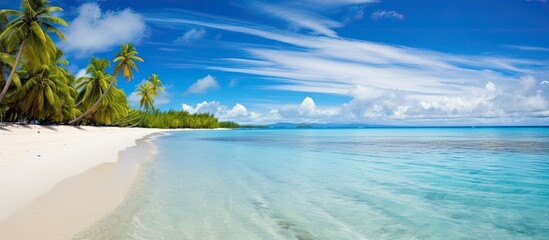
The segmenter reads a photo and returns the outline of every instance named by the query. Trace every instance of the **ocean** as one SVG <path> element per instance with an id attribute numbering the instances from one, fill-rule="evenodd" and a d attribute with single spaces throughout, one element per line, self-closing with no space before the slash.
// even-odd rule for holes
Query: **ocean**
<path id="1" fill-rule="evenodd" d="M 330 239 L 549 239 L 549 128 L 375 128 L 371 129 L 300 129 L 184 131 L 156 137 L 152 141 L 158 152 L 154 160 L 144 163 L 138 178 L 127 199 L 110 215 L 76 237 L 86 239 Z"/>

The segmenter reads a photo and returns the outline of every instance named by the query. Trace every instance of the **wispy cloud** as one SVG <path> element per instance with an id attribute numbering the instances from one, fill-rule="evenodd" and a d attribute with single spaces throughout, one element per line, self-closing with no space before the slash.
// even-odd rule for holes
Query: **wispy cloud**
<path id="1" fill-rule="evenodd" d="M 204 68 L 222 71 L 249 74 L 265 81 L 263 88 L 297 92 L 333 94 L 350 97 L 350 101 L 336 109 L 325 109 L 317 107 L 317 115 L 309 118 L 348 121 L 359 121 L 374 120 L 380 122 L 389 121 L 422 119 L 427 122 L 436 119 L 469 119 L 469 121 L 492 121 L 487 119 L 549 118 L 549 86 L 545 84 L 529 84 L 545 77 L 549 73 L 546 62 L 526 59 L 504 57 L 493 55 L 460 55 L 407 47 L 350 39 L 311 35 L 279 30 L 269 27 L 244 23 L 230 22 L 229 24 L 176 18 L 150 18 L 151 23 L 172 24 L 183 28 L 191 25 L 246 34 L 285 44 L 276 48 L 259 45 L 238 45 L 246 57 L 225 59 Z M 277 108 L 261 115 L 263 119 L 286 119 L 284 108 Z M 304 105 L 313 106 L 308 99 Z"/>
<path id="2" fill-rule="evenodd" d="M 193 28 L 186 32 L 181 36 L 174 41 L 177 44 L 185 44 L 194 41 L 202 39 L 206 36 L 206 30 Z"/>
<path id="3" fill-rule="evenodd" d="M 539 47 L 533 46 L 515 45 L 508 45 L 508 47 L 521 50 L 528 51 L 538 51 L 549 52 L 549 48 Z"/>
<path id="4" fill-rule="evenodd" d="M 375 3 L 380 1 L 378 0 L 306 0 L 302 1 L 313 6 L 330 7 L 343 5 L 356 4 L 360 4 Z"/>
<path id="5" fill-rule="evenodd" d="M 219 88 L 219 85 L 215 78 L 216 77 L 210 76 L 212 75 L 207 75 L 207 76 L 198 80 L 189 87 L 185 93 L 186 94 L 202 94 L 207 92 L 207 91 Z"/>
<path id="6" fill-rule="evenodd" d="M 288 22 L 293 25 L 293 27 L 297 29 L 302 28 L 309 29 L 315 32 L 315 33 L 331 37 L 337 37 L 337 34 L 332 28 L 342 27 L 342 24 L 338 22 L 313 13 L 303 9 L 297 10 L 296 8 L 284 7 L 273 5 L 260 4 L 256 5 L 265 12 L 273 16 L 284 20 Z"/>
<path id="7" fill-rule="evenodd" d="M 67 41 L 61 44 L 62 49 L 68 52 L 74 52 L 78 56 L 83 57 L 94 53 L 107 51 L 113 47 L 124 42 L 139 42 L 145 33 L 146 27 L 144 19 L 140 14 L 136 13 L 130 9 L 125 9 L 118 12 L 111 11 L 103 12 L 97 3 L 86 3 L 78 8 L 78 16 L 70 23 L 65 33 Z"/>
<path id="8" fill-rule="evenodd" d="M 388 19 L 392 19 L 403 20 L 404 18 L 405 17 L 401 14 L 395 11 L 393 11 L 377 10 L 371 14 L 371 18 L 374 20 L 378 20 L 386 18 Z"/>

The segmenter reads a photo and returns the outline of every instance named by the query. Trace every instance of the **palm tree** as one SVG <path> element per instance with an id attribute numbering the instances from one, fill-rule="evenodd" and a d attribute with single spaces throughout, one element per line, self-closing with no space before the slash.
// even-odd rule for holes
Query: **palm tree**
<path id="1" fill-rule="evenodd" d="M 76 88 L 78 92 L 77 101 L 79 102 L 75 105 L 78 107 L 84 103 L 85 110 L 90 108 L 95 103 L 95 99 L 99 99 L 112 80 L 112 76 L 106 73 L 106 69 L 110 67 L 110 63 L 107 59 L 97 58 L 93 57 L 90 62 L 85 72 L 90 76 L 84 76 L 76 79 Z"/>
<path id="2" fill-rule="evenodd" d="M 24 117 L 28 120 L 38 120 L 53 121 L 57 122 L 66 121 L 75 117 L 78 113 L 74 106 L 74 99 L 71 93 L 74 91 L 69 82 L 68 78 L 54 65 L 44 65 L 36 71 L 25 69 L 21 70 L 22 86 L 16 95 L 17 105 L 22 112 L 21 118 Z"/>
<path id="3" fill-rule="evenodd" d="M 39 69 L 56 55 L 56 48 L 54 42 L 47 33 L 51 32 L 57 35 L 61 40 L 65 40 L 64 35 L 54 25 L 68 26 L 66 21 L 58 17 L 53 16 L 52 13 L 63 10 L 60 7 L 51 6 L 50 0 L 22 0 L 21 5 L 22 11 L 12 10 L 0 10 L 0 15 L 8 17 L 14 16 L 14 19 L 10 21 L 0 35 L 0 40 L 4 40 L 8 50 L 19 48 L 14 64 L 7 80 L 0 94 L 0 102 L 2 101 L 12 81 L 22 57 L 26 60 L 29 70 L 35 71 Z"/>
<path id="4" fill-rule="evenodd" d="M 110 84 L 114 81 L 114 78 L 110 75 L 106 73 L 106 68 L 110 67 L 110 63 L 107 59 L 93 58 L 92 59 L 85 72 L 90 76 L 79 77 L 76 81 L 76 89 L 78 90 L 77 105 L 82 109 L 88 109 L 95 104 L 95 99 L 101 98 Z M 88 116 L 90 120 L 95 123 L 108 125 L 126 116 L 129 108 L 125 93 L 120 89 L 114 87 L 109 91 L 108 91 L 100 103 Z"/>
<path id="5" fill-rule="evenodd" d="M 140 103 L 140 109 L 144 108 L 144 112 L 139 121 L 130 127 L 134 127 L 140 124 L 153 106 L 154 101 L 152 85 L 150 81 L 145 82 L 147 83 L 143 83 L 138 86 L 137 91 L 137 96 L 141 96 Z"/>
<path id="6" fill-rule="evenodd" d="M 163 86 L 163 84 L 160 79 L 159 79 L 157 74 L 152 74 L 150 78 L 149 76 L 148 82 L 150 82 L 151 86 L 151 94 L 153 98 L 156 98 L 159 92 L 163 92 L 164 91 Z"/>
<path id="7" fill-rule="evenodd" d="M 13 51 L 8 50 L 7 45 L 5 40 L 0 39 L 0 86 L 4 86 L 6 79 L 6 73 L 10 72 L 14 65 L 15 61 L 15 57 Z M 7 17 L 4 15 L 0 15 L 0 33 L 3 32 L 8 21 Z M 18 74 L 14 74 L 12 81 L 17 88 L 21 87 L 19 79 Z M 2 108 L 2 103 L 0 102 L 0 117 L 0 122 L 3 118 L 3 113 L 6 109 Z"/>
<path id="8" fill-rule="evenodd" d="M 154 103 L 159 92 L 160 91 L 164 91 L 162 83 L 157 74 L 152 74 L 149 78 L 147 82 L 139 85 L 137 91 L 137 95 L 141 96 L 140 105 L 140 109 L 145 108 L 145 111 L 140 121 L 131 126 L 137 126 L 145 117 L 151 109 L 154 109 Z"/>
<path id="9" fill-rule="evenodd" d="M 138 71 L 135 61 L 144 62 L 140 57 L 136 56 L 138 53 L 133 45 L 128 43 L 121 46 L 121 51 L 116 54 L 117 57 L 112 61 L 117 63 L 114 69 L 114 75 L 113 79 L 105 90 L 101 96 L 95 103 L 95 104 L 77 118 L 69 122 L 69 124 L 75 124 L 81 121 L 85 116 L 89 114 L 97 107 L 108 92 L 115 82 L 121 72 L 128 83 L 133 77 L 133 70 Z"/>
<path id="10" fill-rule="evenodd" d="M 147 82 L 139 85 L 137 91 L 137 96 L 141 96 L 140 103 L 140 109 L 144 108 L 146 113 L 153 107 L 154 99 L 153 94 L 154 96 L 151 82 Z"/>

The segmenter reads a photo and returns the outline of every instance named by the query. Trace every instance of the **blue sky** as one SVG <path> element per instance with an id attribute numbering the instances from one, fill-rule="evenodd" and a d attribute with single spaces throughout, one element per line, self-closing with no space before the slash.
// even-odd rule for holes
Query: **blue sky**
<path id="1" fill-rule="evenodd" d="M 233 120 L 241 123 L 322 122 L 411 125 L 549 125 L 549 3 L 544 0 L 508 0 L 461 1 L 420 0 L 416 1 L 328 0 L 265 1 L 259 0 L 208 1 L 204 0 L 159 0 L 151 1 L 129 0 L 82 1 L 57 0 L 53 3 L 65 9 L 62 15 L 70 24 L 64 31 L 68 41 L 60 44 L 71 62 L 70 71 L 81 75 L 91 56 L 111 58 L 121 42 L 133 42 L 146 62 L 139 65 L 140 71 L 131 83 L 119 82 L 133 105 L 137 102 L 132 92 L 141 81 L 156 72 L 166 85 L 166 91 L 156 103 L 162 109 L 183 109 L 193 112 L 212 112 L 223 120 Z M 18 8 L 16 1 L 0 0 L 2 8 Z"/>

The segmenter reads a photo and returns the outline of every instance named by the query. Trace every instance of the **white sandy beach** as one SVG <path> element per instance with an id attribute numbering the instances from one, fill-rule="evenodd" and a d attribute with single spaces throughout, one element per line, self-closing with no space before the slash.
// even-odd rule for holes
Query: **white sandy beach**
<path id="1" fill-rule="evenodd" d="M 138 165 L 132 162 L 123 171 L 115 164 L 119 159 L 120 151 L 136 145 L 136 140 L 154 133 L 164 132 L 167 130 L 157 129 L 99 127 L 46 126 L 26 125 L 0 125 L 0 240 L 4 237 L 22 239 L 32 239 L 38 236 L 42 239 L 57 239 L 69 237 L 82 230 L 113 210 L 121 203 L 135 173 Z M 145 151 L 138 155 L 151 155 L 152 147 Z"/>

